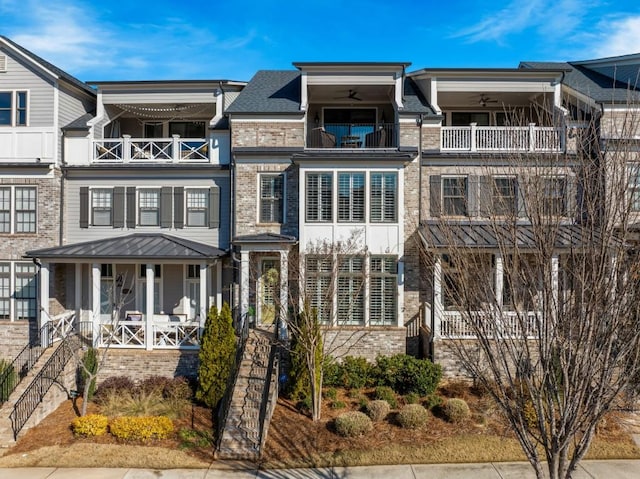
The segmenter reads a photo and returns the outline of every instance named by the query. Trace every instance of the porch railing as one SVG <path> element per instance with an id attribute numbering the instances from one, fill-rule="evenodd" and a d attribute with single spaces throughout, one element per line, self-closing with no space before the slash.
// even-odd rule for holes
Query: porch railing
<path id="1" fill-rule="evenodd" d="M 205 163 L 210 161 L 210 147 L 209 140 L 200 138 L 195 139 L 189 138 L 181 138 L 177 135 L 171 138 L 162 138 L 150 139 L 132 138 L 126 134 L 121 138 L 93 140 L 93 163 L 154 163 L 161 162 L 172 163 Z"/>
<path id="2" fill-rule="evenodd" d="M 477 312 L 465 313 L 457 311 L 444 311 L 440 320 L 439 337 L 453 339 L 472 339 L 477 337 L 472 322 L 482 323 L 482 327 L 490 337 L 499 338 L 535 338 L 538 334 L 538 328 L 541 316 L 539 312 L 533 311 L 526 312 L 504 311 L 500 313 Z"/>
<path id="3" fill-rule="evenodd" d="M 191 322 L 177 322 L 153 323 L 153 342 L 154 348 L 182 348 L 186 349 L 199 347 L 200 341 L 200 326 L 198 321 Z"/>
<path id="4" fill-rule="evenodd" d="M 108 346 L 118 348 L 146 348 L 149 344 L 155 348 L 175 349 L 176 348 L 187 349 L 199 347 L 201 336 L 200 323 L 196 321 L 177 322 L 173 321 L 160 322 L 154 321 L 150 327 L 150 338 L 147 329 L 147 321 L 142 321 L 121 320 L 114 323 L 110 322 L 100 323 L 98 337 L 98 346 Z"/>
<path id="5" fill-rule="evenodd" d="M 330 123 L 310 129 L 307 135 L 306 148 L 313 148 L 373 149 L 384 148 L 393 148 L 397 147 L 396 133 L 396 126 L 392 123 L 350 123 L 340 124 Z"/>
<path id="6" fill-rule="evenodd" d="M 478 152 L 485 151 L 508 152 L 512 151 L 521 152 L 555 152 L 564 150 L 564 129 L 556 127 L 543 127 L 532 124 L 521 127 L 480 126 L 473 123 L 469 126 L 442 127 L 441 134 L 441 151 L 461 151 Z"/>

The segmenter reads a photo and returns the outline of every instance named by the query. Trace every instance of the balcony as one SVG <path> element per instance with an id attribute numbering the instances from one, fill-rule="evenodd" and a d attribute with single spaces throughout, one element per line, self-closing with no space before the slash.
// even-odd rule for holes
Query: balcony
<path id="1" fill-rule="evenodd" d="M 177 134 L 170 138 L 132 138 L 126 134 L 121 138 L 94 140 L 92 163 L 208 163 L 212 160 L 210 155 L 211 149 L 210 140 L 202 138 L 180 138 Z"/>
<path id="2" fill-rule="evenodd" d="M 396 131 L 396 125 L 392 123 L 326 123 L 322 126 L 310 130 L 307 135 L 306 148 L 314 149 L 318 148 L 323 149 L 372 149 L 393 148 L 397 148 Z"/>
<path id="3" fill-rule="evenodd" d="M 441 151 L 472 152 L 559 152 L 564 150 L 564 132 L 563 128 L 536 126 L 532 123 L 527 126 L 519 127 L 489 126 L 478 126 L 474 122 L 468 126 L 441 127 Z"/>
<path id="4" fill-rule="evenodd" d="M 24 127 L 6 128 L 0 128 L 0 161 L 11 162 L 54 161 L 54 145 L 55 137 L 53 128 L 31 127 Z"/>

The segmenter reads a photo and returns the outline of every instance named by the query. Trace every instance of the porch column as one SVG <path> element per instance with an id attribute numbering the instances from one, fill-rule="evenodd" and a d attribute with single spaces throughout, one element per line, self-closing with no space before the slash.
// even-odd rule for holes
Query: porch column
<path id="1" fill-rule="evenodd" d="M 44 262 L 39 265 L 39 307 L 40 328 L 42 328 L 46 323 L 50 321 L 49 306 L 49 264 Z M 52 340 L 47 331 L 42 339 L 43 346 L 49 346 Z"/>
<path id="2" fill-rule="evenodd" d="M 146 293 L 145 316 L 146 319 L 145 324 L 145 344 L 147 350 L 152 350 L 154 341 L 153 332 L 154 302 L 154 298 L 155 280 L 154 282 L 155 269 L 153 264 L 146 264 Z"/>
<path id="3" fill-rule="evenodd" d="M 219 311 L 222 307 L 222 263 L 220 259 L 216 263 L 216 306 Z"/>
<path id="4" fill-rule="evenodd" d="M 76 321 L 81 322 L 82 299 L 82 264 L 79 263 L 75 264 L 74 287 L 74 296 Z"/>
<path id="5" fill-rule="evenodd" d="M 440 254 L 436 254 L 434 263 L 433 280 L 433 303 L 432 314 L 434 319 L 433 322 L 434 329 L 433 334 L 434 338 L 441 338 L 441 324 L 443 312 L 442 283 L 442 259 Z"/>
<path id="6" fill-rule="evenodd" d="M 241 252 L 240 280 L 240 308 L 241 328 L 244 321 L 248 320 L 247 315 L 249 307 L 250 263 L 249 265 L 250 255 L 249 251 L 243 250 Z"/>
<path id="7" fill-rule="evenodd" d="M 207 274 L 207 264 L 202 262 L 199 266 L 200 290 L 200 299 L 199 297 L 200 309 L 199 314 L 200 318 L 200 322 L 203 327 L 206 320 L 208 311 L 207 304 L 208 293 Z"/>
<path id="8" fill-rule="evenodd" d="M 502 313 L 503 301 L 504 279 L 504 269 L 503 258 L 500 253 L 495 253 L 495 287 L 496 303 L 498 307 L 498 311 Z"/>
<path id="9" fill-rule="evenodd" d="M 551 313 L 554 320 L 555 321 L 558 309 L 559 299 L 559 258 L 557 254 L 554 254 L 551 259 L 551 270 L 552 302 L 551 307 L 549 310 Z"/>
<path id="10" fill-rule="evenodd" d="M 91 270 L 91 283 L 92 287 L 91 292 L 91 319 L 93 323 L 93 330 L 97 332 L 99 338 L 101 337 L 100 322 L 100 301 L 101 265 L 94 263 Z"/>
<path id="11" fill-rule="evenodd" d="M 280 313 L 281 325 L 283 333 L 287 330 L 288 312 L 288 264 L 289 250 L 285 251 L 280 251 Z"/>

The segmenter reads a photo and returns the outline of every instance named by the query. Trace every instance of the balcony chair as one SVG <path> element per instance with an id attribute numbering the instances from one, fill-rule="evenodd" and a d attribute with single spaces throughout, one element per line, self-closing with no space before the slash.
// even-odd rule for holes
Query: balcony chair
<path id="1" fill-rule="evenodd" d="M 381 128 L 376 131 L 369 133 L 365 135 L 365 148 L 384 148 L 386 145 L 386 130 L 383 128 Z"/>
<path id="2" fill-rule="evenodd" d="M 312 130 L 311 141 L 311 146 L 318 148 L 336 148 L 336 138 L 334 134 L 325 131 L 323 127 L 319 127 Z"/>

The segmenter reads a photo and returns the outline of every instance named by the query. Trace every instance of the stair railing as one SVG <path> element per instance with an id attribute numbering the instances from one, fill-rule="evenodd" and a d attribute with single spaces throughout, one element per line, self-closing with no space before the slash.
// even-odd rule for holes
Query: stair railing
<path id="1" fill-rule="evenodd" d="M 281 319 L 278 317 L 275 324 L 275 336 L 276 340 L 271 346 L 268 365 L 266 375 L 266 383 L 263 392 L 259 416 L 259 430 L 258 453 L 261 454 L 267 436 L 267 432 L 269 421 L 275 407 L 279 393 L 279 375 L 280 349 Z M 274 371 L 276 375 L 275 381 L 273 381 Z M 271 391 L 272 383 L 274 388 L 273 392 Z M 270 401 L 273 393 L 274 400 Z"/>

